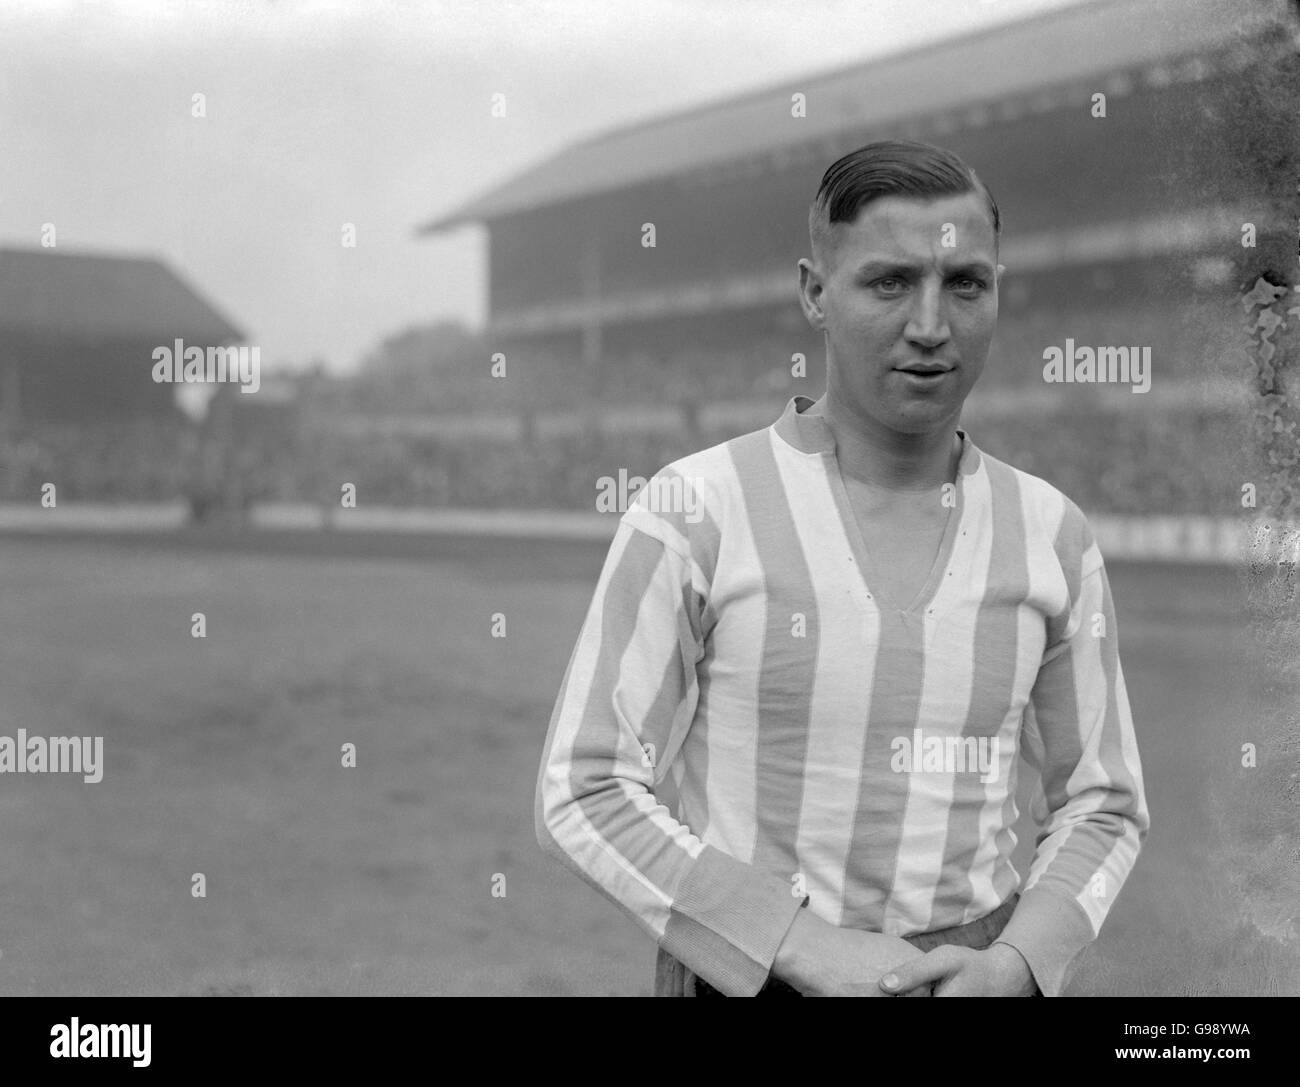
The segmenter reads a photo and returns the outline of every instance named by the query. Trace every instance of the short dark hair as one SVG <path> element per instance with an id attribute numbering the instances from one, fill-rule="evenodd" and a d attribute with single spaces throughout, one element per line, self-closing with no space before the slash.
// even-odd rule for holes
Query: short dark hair
<path id="1" fill-rule="evenodd" d="M 837 160 L 824 172 L 819 189 L 809 211 L 809 233 L 815 259 L 832 250 L 831 226 L 836 223 L 854 221 L 863 206 L 879 198 L 892 195 L 922 198 L 930 198 L 976 192 L 984 194 L 990 210 L 996 242 L 1001 230 L 1000 214 L 993 196 L 971 167 L 951 151 L 923 142 L 895 140 L 883 140 L 867 144 Z"/>

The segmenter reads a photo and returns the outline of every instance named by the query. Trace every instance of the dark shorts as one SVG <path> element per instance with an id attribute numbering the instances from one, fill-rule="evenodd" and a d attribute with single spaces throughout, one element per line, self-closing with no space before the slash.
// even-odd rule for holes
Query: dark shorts
<path id="1" fill-rule="evenodd" d="M 1019 899 L 1019 894 L 1013 894 L 1003 905 L 984 917 L 964 925 L 902 937 L 920 951 L 928 951 L 941 945 L 950 944 L 982 950 L 990 946 L 998 937 L 1009 920 Z M 721 997 L 725 996 L 667 953 L 660 949 L 656 969 L 655 996 Z M 797 990 L 779 979 L 771 978 L 757 996 L 802 996 Z M 1041 991 L 1035 991 L 1034 996 L 1042 996 Z"/>

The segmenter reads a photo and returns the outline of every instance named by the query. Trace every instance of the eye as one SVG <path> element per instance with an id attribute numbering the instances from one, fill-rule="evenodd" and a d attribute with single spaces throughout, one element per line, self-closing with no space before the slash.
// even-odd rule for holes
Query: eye
<path id="1" fill-rule="evenodd" d="M 983 290 L 986 285 L 982 280 L 973 277 L 965 276 L 961 276 L 953 281 L 956 285 L 957 289 L 963 293 L 974 293 Z"/>
<path id="2" fill-rule="evenodd" d="M 895 289 L 903 287 L 903 282 L 899 277 L 889 276 L 876 280 L 872 285 L 884 291 L 884 293 L 895 293 Z"/>

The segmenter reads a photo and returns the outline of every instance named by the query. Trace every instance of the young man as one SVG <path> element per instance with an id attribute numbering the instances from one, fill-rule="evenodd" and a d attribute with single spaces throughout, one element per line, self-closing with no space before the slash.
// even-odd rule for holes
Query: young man
<path id="1" fill-rule="evenodd" d="M 826 341 L 828 386 L 818 402 L 796 396 L 772 426 L 674 462 L 655 476 L 620 522 L 553 711 L 535 797 L 538 843 L 636 918 L 660 946 L 657 992 L 705 995 L 1059 995 L 1078 953 L 1095 938 L 1139 852 L 1150 824 L 1103 559 L 1079 507 L 1047 483 L 983 454 L 958 425 L 963 402 L 982 372 L 997 320 L 999 212 L 991 195 L 960 158 L 931 145 L 892 141 L 868 144 L 828 168 L 810 212 L 812 258 L 799 261 L 801 306 Z M 1016 765 L 1020 753 L 1042 774 L 1032 811 L 1043 828 L 1023 890 L 1013 864 Z M 655 794 L 669 776 L 679 799 L 674 813 Z"/>

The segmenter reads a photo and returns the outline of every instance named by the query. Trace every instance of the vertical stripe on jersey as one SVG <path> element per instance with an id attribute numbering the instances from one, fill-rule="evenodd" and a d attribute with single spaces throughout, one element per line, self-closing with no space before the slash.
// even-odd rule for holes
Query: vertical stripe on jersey
<path id="1" fill-rule="evenodd" d="M 976 518 L 968 515 L 986 509 L 989 498 L 981 476 L 959 478 L 958 507 L 953 514 L 959 518 L 950 564 L 958 571 L 952 579 L 943 570 L 937 591 L 924 614 L 924 675 L 917 725 L 925 738 L 944 735 L 931 724 L 940 719 L 963 719 L 968 715 L 973 681 L 974 627 L 945 620 L 944 614 L 957 597 L 968 593 L 981 600 L 992 537 L 983 533 L 962 538 Z M 949 830 L 946 817 L 953 793 L 953 775 L 924 772 L 913 774 L 905 770 L 902 776 L 910 780 L 893 880 L 882 922 L 882 932 L 909 933 L 928 929 Z"/>
<path id="2" fill-rule="evenodd" d="M 886 906 L 894 884 L 911 775 L 892 772 L 893 740 L 900 735 L 910 736 L 918 725 L 923 686 L 925 626 L 922 614 L 891 609 L 868 584 L 864 588 L 878 607 L 874 649 L 874 676 L 884 681 L 873 683 L 859 771 L 860 783 L 853 821 L 854 835 L 847 862 L 858 884 L 843 911 L 843 925 L 883 932 L 897 931 L 896 927 L 885 928 Z M 836 468 L 829 468 L 838 517 L 846 527 L 855 524 L 851 501 Z M 869 565 L 861 534 L 850 532 L 857 578 L 862 582 Z"/>
<path id="3" fill-rule="evenodd" d="M 771 435 L 763 432 L 733 442 L 731 450 L 740 484 L 756 555 L 765 584 L 761 667 L 758 677 L 754 809 L 756 829 L 754 864 L 789 877 L 797 871 L 795 841 L 803 790 L 815 663 L 808 644 L 816 645 L 819 619 L 809 570 L 801 552 L 789 545 L 797 535 L 788 500 L 776 463 Z M 808 638 L 792 637 L 793 611 L 804 612 Z"/>
<path id="4" fill-rule="evenodd" d="M 879 612 L 849 559 L 852 554 L 850 539 L 837 516 L 826 457 L 787 452 L 775 445 L 783 489 L 789 501 L 798 544 L 811 573 L 818 622 L 816 630 L 809 626 L 809 651 L 820 666 L 826 655 L 849 655 L 860 664 L 853 669 L 818 668 L 812 687 L 806 754 L 806 773 L 817 788 L 804 790 L 799 813 L 796 849 L 798 870 L 804 874 L 810 909 L 832 924 L 843 925 L 846 867 L 855 828 L 849 814 L 855 810 L 860 792 L 869 695 L 875 682 L 875 657 L 871 647 L 879 642 Z"/>
<path id="5" fill-rule="evenodd" d="M 1013 700 L 1013 684 L 1021 671 L 1018 609 L 1007 609 L 1007 599 L 1023 599 L 1028 589 L 1028 565 L 1020 485 L 1012 469 L 991 462 L 981 477 L 988 490 L 988 520 L 992 527 L 991 548 L 980 569 L 971 572 L 982 594 L 976 615 L 971 657 L 974 675 L 986 679 L 972 689 L 963 736 L 999 737 L 1001 747 L 1015 749 L 1020 713 L 1008 710 Z M 935 903 L 927 928 L 939 928 L 968 922 L 989 912 L 1001 903 L 993 897 L 992 876 L 996 857 L 986 850 L 981 854 L 981 828 L 1003 805 L 1009 776 L 999 767 L 999 776 L 986 785 L 977 773 L 955 774 L 942 865 L 943 894 Z M 997 586 L 995 599 L 988 586 Z"/>
<path id="6" fill-rule="evenodd" d="M 706 747 L 707 754 L 701 767 L 690 766 L 685 782 L 689 811 L 706 805 L 707 819 L 701 836 L 706 843 L 745 863 L 754 863 L 756 833 L 755 804 L 757 744 L 756 702 L 763 647 L 755 632 L 764 628 L 765 614 L 761 591 L 762 573 L 743 505 L 736 499 L 717 515 L 728 528 L 720 543 L 712 599 L 718 615 L 700 663 L 703 716 L 697 708 L 697 722 L 687 743 L 691 752 Z M 739 489 L 729 442 L 722 450 L 726 462 L 716 470 L 728 478 L 727 494 L 735 495 Z M 734 584 L 754 582 L 759 591 L 732 593 Z"/>

